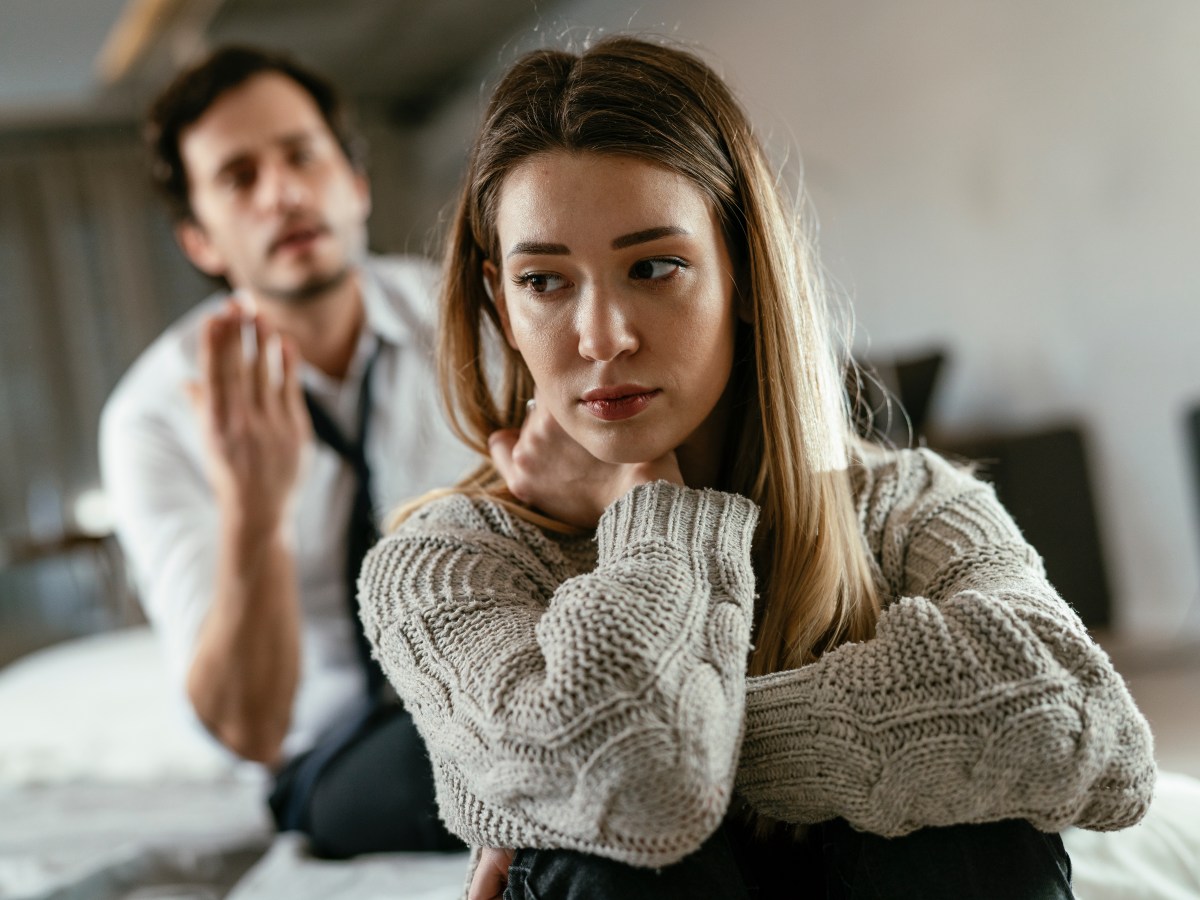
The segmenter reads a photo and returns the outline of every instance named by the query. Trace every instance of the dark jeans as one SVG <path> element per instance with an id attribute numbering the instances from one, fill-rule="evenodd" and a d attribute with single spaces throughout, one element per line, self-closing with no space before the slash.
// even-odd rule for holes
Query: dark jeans
<path id="1" fill-rule="evenodd" d="M 327 733 L 312 750 L 291 761 L 278 773 L 269 802 L 278 830 L 296 830 L 308 834 L 314 854 L 329 858 L 345 858 L 365 853 L 395 851 L 447 851 L 464 849 L 464 843 L 447 831 L 438 817 L 431 766 L 426 750 L 409 714 L 396 704 L 377 704 L 363 709 Z"/>
<path id="2" fill-rule="evenodd" d="M 560 850 L 518 850 L 511 865 L 504 900 L 540 900 L 713 898 L 718 900 L 775 900 L 779 898 L 820 898 L 826 900 L 1058 900 L 1071 897 L 1070 862 L 1058 835 L 1039 832 L 1026 822 L 1014 820 L 986 824 L 924 829 L 902 838 L 888 839 L 855 831 L 843 819 L 812 826 L 803 842 L 781 837 L 764 843 L 750 839 L 742 827 L 729 821 L 697 851 L 680 862 L 659 870 L 639 868 L 576 852 Z"/>

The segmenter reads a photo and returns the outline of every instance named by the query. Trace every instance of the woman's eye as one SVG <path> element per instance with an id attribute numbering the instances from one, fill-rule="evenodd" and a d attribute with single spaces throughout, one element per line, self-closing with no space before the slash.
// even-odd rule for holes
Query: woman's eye
<path id="1" fill-rule="evenodd" d="M 630 277 L 637 280 L 660 280 L 671 277 L 680 269 L 685 266 L 682 260 L 672 258 L 643 259 L 631 266 Z"/>
<path id="2" fill-rule="evenodd" d="M 513 279 L 518 286 L 523 287 L 535 293 L 545 293 L 560 290 L 565 284 L 565 279 L 561 276 L 549 273 L 535 273 L 520 274 Z"/>

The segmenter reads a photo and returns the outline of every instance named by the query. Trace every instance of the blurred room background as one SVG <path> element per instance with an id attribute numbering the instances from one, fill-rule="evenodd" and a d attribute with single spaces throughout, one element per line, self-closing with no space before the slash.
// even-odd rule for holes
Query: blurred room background
<path id="1" fill-rule="evenodd" d="M 1200 636 L 1200 257 L 1200 5 L 1184 0 L 1125 3 L 1114 0 L 903 0 L 746 0 L 211 0 L 0 0 L 0 491 L 0 663 L 69 636 L 115 627 L 137 616 L 108 528 L 96 457 L 96 421 L 107 393 L 144 345 L 211 289 L 182 259 L 145 174 L 137 127 L 146 103 L 176 68 L 217 44 L 240 40 L 285 49 L 332 77 L 352 99 L 371 146 L 375 250 L 436 253 L 438 217 L 453 197 L 474 123 L 492 77 L 521 51 L 621 30 L 661 33 L 696 47 L 724 73 L 742 96 L 791 189 L 804 188 L 820 223 L 819 240 L 832 281 L 856 310 L 855 351 L 909 407 L 914 431 L 932 446 L 982 460 L 1066 596 L 1113 646 L 1158 662 L 1181 651 L 1192 658 Z M 906 422 L 874 423 L 900 443 L 909 440 Z"/>

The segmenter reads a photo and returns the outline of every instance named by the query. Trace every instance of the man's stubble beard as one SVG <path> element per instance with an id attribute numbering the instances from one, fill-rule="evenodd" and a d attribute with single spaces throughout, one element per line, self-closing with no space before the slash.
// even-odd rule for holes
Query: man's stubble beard
<path id="1" fill-rule="evenodd" d="M 343 285 L 351 276 L 354 267 L 353 263 L 345 263 L 341 268 L 329 275 L 315 274 L 298 286 L 290 288 L 277 288 L 267 285 L 258 286 L 257 290 L 262 296 L 289 305 L 299 307 L 310 305 L 320 300 Z"/>

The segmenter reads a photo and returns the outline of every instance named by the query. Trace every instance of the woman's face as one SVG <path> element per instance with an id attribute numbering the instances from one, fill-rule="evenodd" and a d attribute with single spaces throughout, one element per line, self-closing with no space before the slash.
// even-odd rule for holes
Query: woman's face
<path id="1" fill-rule="evenodd" d="M 599 459 L 616 463 L 649 461 L 674 450 L 716 458 L 721 452 L 724 424 L 715 413 L 732 371 L 737 312 L 732 262 L 717 216 L 706 196 L 688 178 L 629 156 L 554 151 L 533 156 L 511 172 L 501 187 L 497 218 L 500 258 L 484 264 L 509 344 L 520 352 L 536 384 L 538 399 L 577 442 Z"/>

